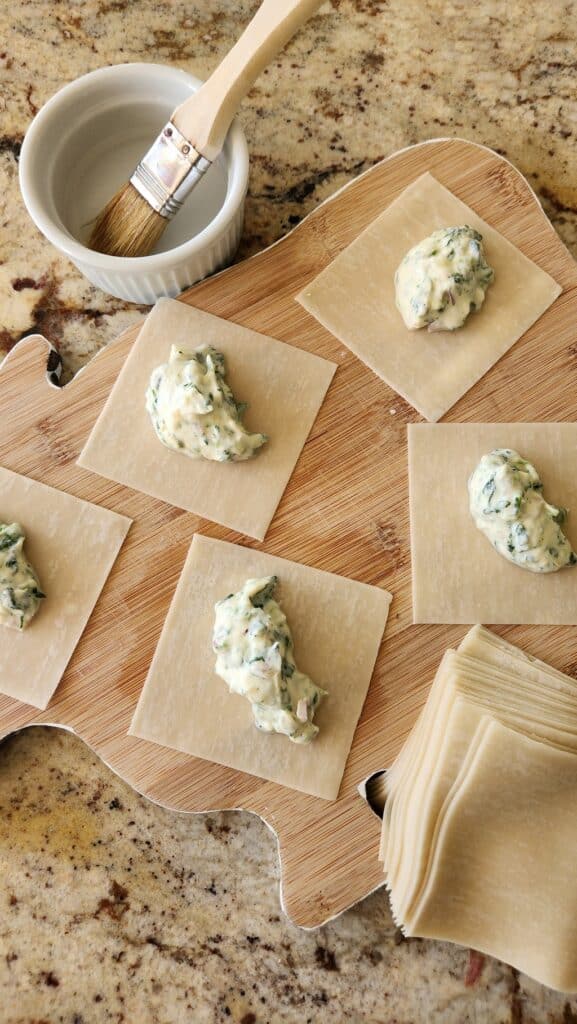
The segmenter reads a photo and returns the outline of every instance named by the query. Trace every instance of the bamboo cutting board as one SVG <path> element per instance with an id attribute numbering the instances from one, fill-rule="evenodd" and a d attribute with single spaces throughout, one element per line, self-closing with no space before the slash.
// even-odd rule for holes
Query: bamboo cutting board
<path id="1" fill-rule="evenodd" d="M 337 802 L 326 802 L 125 735 L 194 531 L 259 548 L 253 541 L 80 469 L 75 461 L 137 334 L 134 327 L 106 349 L 63 390 L 47 383 L 48 342 L 36 335 L 20 342 L 0 367 L 0 465 L 131 517 L 135 521 L 92 617 L 49 709 L 43 713 L 0 695 L 0 737 L 27 725 L 47 723 L 71 728 L 141 794 L 181 812 L 243 807 L 262 816 L 280 838 L 283 907 L 297 924 L 313 928 L 337 914 L 383 883 L 378 857 L 379 822 L 356 791 L 360 781 L 390 763 L 414 721 L 444 648 L 462 639 L 463 627 L 412 626 L 407 476 L 406 424 L 420 417 L 296 303 L 293 297 L 415 178 L 427 170 L 560 282 L 564 293 L 510 352 L 444 418 L 451 421 L 572 420 L 577 410 L 577 267 L 550 225 L 525 180 L 508 162 L 487 149 L 459 140 L 439 140 L 412 147 L 385 160 L 325 203 L 279 244 L 188 291 L 182 300 L 338 362 L 339 369 L 263 546 L 266 551 L 389 589 L 395 595 L 385 637 Z M 577 674 L 577 632 L 571 628 L 515 627 L 499 631 L 559 668 Z M 146 568 L 163 558 L 162 582 Z"/>

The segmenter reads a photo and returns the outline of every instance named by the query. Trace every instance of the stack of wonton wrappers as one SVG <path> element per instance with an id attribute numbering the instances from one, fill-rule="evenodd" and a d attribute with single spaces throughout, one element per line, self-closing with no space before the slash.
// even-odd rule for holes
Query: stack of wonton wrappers
<path id="1" fill-rule="evenodd" d="M 517 649 L 478 625 L 466 635 L 457 651 L 447 651 L 438 670 L 426 705 L 400 754 L 384 778 L 385 796 L 381 853 L 394 915 L 406 935 L 449 940 L 498 957 L 547 985 L 563 991 L 577 991 L 577 682 Z"/>

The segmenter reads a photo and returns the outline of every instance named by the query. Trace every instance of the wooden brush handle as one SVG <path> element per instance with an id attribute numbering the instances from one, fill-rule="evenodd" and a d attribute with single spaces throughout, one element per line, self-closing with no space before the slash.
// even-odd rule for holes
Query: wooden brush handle
<path id="1" fill-rule="evenodd" d="M 211 161 L 221 150 L 229 127 L 242 101 L 259 75 L 300 27 L 321 4 L 322 0 L 263 0 L 260 7 L 240 38 L 202 87 L 174 111 L 172 120 L 176 126 L 201 154 Z"/>

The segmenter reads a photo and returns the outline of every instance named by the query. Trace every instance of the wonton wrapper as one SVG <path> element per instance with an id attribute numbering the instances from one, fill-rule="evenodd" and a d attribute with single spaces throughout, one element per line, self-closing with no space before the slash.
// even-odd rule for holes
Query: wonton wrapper
<path id="1" fill-rule="evenodd" d="M 331 362 L 171 299 L 160 299 L 147 318 L 77 463 L 103 476 L 260 540 L 264 538 L 337 367 Z M 267 433 L 269 441 L 252 459 L 244 462 L 218 463 L 189 457 L 166 448 L 158 439 L 145 406 L 145 395 L 152 371 L 168 359 L 172 343 L 190 351 L 208 343 L 224 354 L 226 361 L 226 378 L 237 400 L 249 403 L 242 420 L 249 431 Z"/>
<path id="2" fill-rule="evenodd" d="M 443 416 L 498 360 L 546 310 L 563 290 L 554 280 L 427 172 L 417 179 L 316 278 L 297 296 L 298 302 L 428 420 L 434 421 Z M 451 332 L 408 331 L 395 304 L 394 273 L 407 251 L 438 228 L 467 224 L 482 232 L 487 261 L 495 272 L 495 280 L 488 289 L 481 311 L 470 316 L 463 327 Z"/>
<path id="3" fill-rule="evenodd" d="M 450 801 L 441 817 L 431 872 L 409 934 L 450 940 L 500 958 L 544 984 L 563 991 L 577 991 L 577 857 L 577 756 L 486 720 L 454 785 Z"/>
<path id="4" fill-rule="evenodd" d="M 413 925 L 414 909 L 429 873 L 430 850 L 434 851 L 439 820 L 455 779 L 466 757 L 483 717 L 493 716 L 505 726 L 574 753 L 577 749 L 577 686 L 565 677 L 571 688 L 570 697 L 559 694 L 557 677 L 546 669 L 519 659 L 516 672 L 511 675 L 481 661 L 449 650 L 440 665 L 427 701 L 425 712 L 412 734 L 388 779 L 387 812 L 383 822 L 384 864 L 392 894 L 392 905 L 395 916 L 410 931 Z M 539 675 L 539 685 L 533 685 L 531 675 Z M 396 841 L 389 846 L 388 837 L 392 835 Z"/>
<path id="5" fill-rule="evenodd" d="M 46 708 L 80 639 L 132 522 L 128 518 L 0 467 L 0 522 L 19 522 L 25 534 L 24 553 L 38 575 L 41 587 L 46 596 L 28 627 L 22 631 L 0 626 L 0 692 L 41 709 Z"/>
<path id="6" fill-rule="evenodd" d="M 386 778 L 381 854 L 394 915 L 406 935 L 445 939 L 498 956 L 546 984 L 565 990 L 577 990 L 576 926 L 577 876 L 574 853 L 577 842 L 577 682 L 480 627 L 473 627 L 456 651 L 446 651 L 420 717 Z"/>
<path id="7" fill-rule="evenodd" d="M 355 730 L 365 699 L 387 619 L 391 595 L 378 588 L 257 551 L 196 535 L 184 568 L 130 728 L 130 734 L 326 799 L 336 799 Z M 212 648 L 215 602 L 240 589 L 248 578 L 279 575 L 277 598 L 288 619 L 294 642 L 297 666 L 328 692 L 314 716 L 320 732 L 309 745 L 296 745 L 283 735 L 263 733 L 256 728 L 248 699 L 230 692 L 225 682 L 213 672 L 216 658 Z"/>
<path id="8" fill-rule="evenodd" d="M 543 483 L 545 500 L 569 510 L 568 520 L 561 527 L 577 551 L 577 423 L 517 423 L 512 424 L 410 424 L 408 428 L 409 446 L 409 473 L 414 623 L 577 624 L 577 565 L 547 574 L 532 573 L 509 562 L 494 549 L 488 539 L 478 530 L 469 511 L 468 479 L 483 455 L 497 448 L 513 448 L 536 467 Z"/>
<path id="9" fill-rule="evenodd" d="M 409 782 L 425 758 L 435 765 L 434 772 L 439 768 L 439 753 L 435 746 L 437 740 L 446 742 L 447 718 L 450 709 L 460 697 L 472 701 L 478 710 L 476 726 L 483 711 L 493 711 L 505 725 L 514 725 L 518 730 L 532 718 L 530 734 L 551 741 L 577 752 L 577 681 L 528 654 L 481 626 L 475 625 L 466 635 L 456 651 L 447 651 L 437 671 L 424 708 L 397 758 L 387 773 L 382 793 L 383 805 L 383 824 L 381 854 L 386 870 L 395 871 L 403 859 L 387 846 L 392 826 L 398 821 L 399 808 L 393 794 L 409 784 L 412 801 L 415 793 Z M 421 830 L 426 823 L 423 809 L 419 808 L 417 819 Z M 466 739 L 461 721 L 457 740 L 462 745 Z M 431 771 L 423 772 L 429 786 L 432 782 Z M 478 680 L 473 694 L 472 682 L 475 676 Z M 547 709 L 547 726 L 543 709 Z"/>

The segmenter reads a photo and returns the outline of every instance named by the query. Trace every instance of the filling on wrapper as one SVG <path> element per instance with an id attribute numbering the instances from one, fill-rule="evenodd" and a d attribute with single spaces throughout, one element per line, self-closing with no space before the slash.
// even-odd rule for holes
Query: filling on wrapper
<path id="1" fill-rule="evenodd" d="M 469 480 L 470 510 L 476 525 L 489 539 L 499 554 L 524 569 L 537 573 L 549 573 L 577 563 L 577 557 L 560 527 L 567 517 L 567 510 L 549 504 L 543 496 L 543 486 L 536 468 L 513 449 L 496 449 L 482 457 Z"/>
<path id="2" fill-rule="evenodd" d="M 271 576 L 246 581 L 241 590 L 216 603 L 213 648 L 217 655 L 216 672 L 227 684 L 232 692 L 244 696 L 250 701 L 256 726 L 263 731 L 281 733 L 297 743 L 308 743 L 318 734 L 318 728 L 313 722 L 315 710 L 326 692 L 314 684 L 310 678 L 297 669 L 292 638 L 286 617 L 274 597 L 279 577 Z"/>
<path id="3" fill-rule="evenodd" d="M 226 381 L 224 356 L 210 345 L 202 346 L 190 354 L 173 345 L 170 352 L 169 361 L 153 370 L 146 394 L 146 406 L 159 440 L 167 447 L 192 457 L 222 462 L 251 459 L 267 440 L 265 434 L 248 432 L 241 421 L 247 405 L 236 401 Z"/>
<path id="4" fill-rule="evenodd" d="M 23 550 L 25 536 L 20 525 L 16 523 L 9 525 L 0 523 L 0 625 L 22 630 L 27 627 L 36 614 L 45 595 L 41 589 L 38 576 L 28 561 Z"/>
<path id="5" fill-rule="evenodd" d="M 408 329 L 415 330 L 428 326 L 429 331 L 454 330 L 463 325 L 471 313 L 479 310 L 483 304 L 487 289 L 494 279 L 494 270 L 486 263 L 481 233 L 466 225 L 444 228 L 436 231 L 415 246 L 405 255 L 395 274 L 395 300 Z"/>

